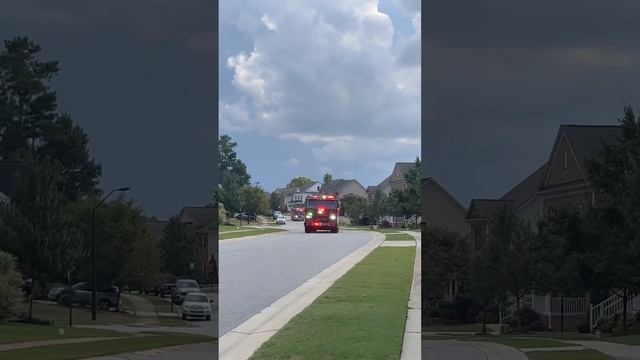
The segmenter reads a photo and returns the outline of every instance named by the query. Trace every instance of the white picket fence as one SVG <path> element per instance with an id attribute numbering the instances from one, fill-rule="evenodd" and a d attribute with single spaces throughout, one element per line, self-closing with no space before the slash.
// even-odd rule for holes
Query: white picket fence
<path id="1" fill-rule="evenodd" d="M 520 308 L 530 308 L 540 314 L 549 318 L 552 316 L 557 316 L 563 313 L 566 315 L 583 315 L 588 313 L 589 307 L 586 297 L 554 297 L 548 296 L 526 295 L 521 301 Z M 501 324 L 516 314 L 516 306 L 515 299 L 512 299 L 508 305 L 500 307 L 499 318 Z M 564 310 L 563 307 L 563 300 L 564 302 Z"/>
<path id="2" fill-rule="evenodd" d="M 613 318 L 617 315 L 622 315 L 624 307 L 624 302 L 622 297 L 615 294 L 596 305 L 591 305 L 590 312 L 590 323 L 591 329 L 595 329 L 601 320 L 609 320 Z M 640 294 L 632 297 L 627 301 L 627 308 L 628 318 L 631 319 L 632 315 L 640 311 Z"/>

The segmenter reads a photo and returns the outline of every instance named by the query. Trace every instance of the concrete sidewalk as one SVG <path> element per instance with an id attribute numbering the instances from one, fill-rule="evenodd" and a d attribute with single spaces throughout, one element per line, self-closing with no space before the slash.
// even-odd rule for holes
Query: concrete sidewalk
<path id="1" fill-rule="evenodd" d="M 407 318 L 404 335 L 401 356 L 400 360 L 416 360 L 421 359 L 421 241 L 420 234 L 410 234 L 416 239 L 414 244 L 416 247 L 416 252 L 414 266 L 414 272 L 407 313 Z M 399 241 L 385 241 L 383 245 L 387 243 L 395 243 Z"/>
<path id="2" fill-rule="evenodd" d="M 143 324 L 158 325 L 160 322 L 154 306 L 151 302 L 144 298 L 140 296 L 129 294 L 122 294 L 121 296 L 131 302 L 134 308 L 134 312 L 136 317 L 137 323 Z"/>
<path id="3" fill-rule="evenodd" d="M 640 345 L 628 345 L 603 341 L 579 340 L 557 340 L 577 345 L 596 350 L 617 360 L 640 360 Z"/>

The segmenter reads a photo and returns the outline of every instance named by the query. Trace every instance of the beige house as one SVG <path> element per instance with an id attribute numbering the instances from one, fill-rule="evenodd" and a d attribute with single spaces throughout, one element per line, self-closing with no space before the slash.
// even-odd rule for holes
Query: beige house
<path id="1" fill-rule="evenodd" d="M 596 155 L 602 148 L 602 143 L 611 142 L 621 135 L 621 126 L 561 125 L 547 161 L 499 199 L 472 199 L 466 218 L 469 229 L 468 238 L 471 251 L 475 251 L 482 242 L 486 240 L 491 221 L 496 211 L 505 206 L 511 208 L 516 215 L 530 223 L 535 231 L 536 220 L 553 209 L 570 206 L 585 210 L 596 204 L 597 198 L 591 186 L 587 168 L 588 158 Z M 581 321 L 589 311 L 592 328 L 605 314 L 614 315 L 604 312 L 604 308 L 622 307 L 621 300 L 613 296 L 593 305 L 589 297 L 563 298 L 551 298 L 549 294 L 542 296 L 531 294 L 528 305 L 543 315 L 548 326 L 556 328 L 561 301 L 569 302 L 573 310 L 565 312 L 567 328 L 574 327 L 577 321 Z M 632 300 L 632 306 L 637 306 L 640 312 L 640 295 Z"/>
<path id="2" fill-rule="evenodd" d="M 366 199 L 367 195 L 366 189 L 355 179 L 336 179 L 322 185 L 320 191 L 321 194 L 327 194 L 336 195 L 340 200 L 346 195 L 354 195 L 362 197 Z"/>
<path id="3" fill-rule="evenodd" d="M 465 221 L 466 213 L 464 206 L 459 203 L 455 197 L 433 178 L 427 178 L 422 180 L 422 204 L 421 213 L 423 225 L 427 227 L 432 226 L 442 227 L 459 234 L 464 237 L 467 233 L 468 226 Z"/>

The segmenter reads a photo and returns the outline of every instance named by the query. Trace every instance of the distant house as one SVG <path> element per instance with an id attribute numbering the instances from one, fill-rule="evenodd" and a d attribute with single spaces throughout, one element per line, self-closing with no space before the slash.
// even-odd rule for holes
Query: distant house
<path id="1" fill-rule="evenodd" d="M 213 207 L 184 207 L 178 216 L 181 222 L 187 225 L 190 231 L 193 231 L 197 239 L 197 244 L 196 257 L 200 268 L 196 269 L 201 275 L 206 282 L 214 282 L 218 271 L 211 266 L 211 258 L 217 259 L 218 242 L 217 244 L 218 233 L 217 210 Z"/>
<path id="2" fill-rule="evenodd" d="M 218 261 L 218 251 L 217 236 L 218 232 L 217 213 L 217 209 L 213 207 L 184 207 L 178 216 L 179 219 L 196 238 L 196 251 L 195 253 L 197 264 L 193 264 L 197 267 L 193 269 L 204 283 L 213 283 L 217 282 L 218 271 L 217 267 Z M 161 242 L 164 235 L 165 228 L 169 222 L 154 219 L 146 223 L 152 237 L 157 243 Z"/>
<path id="3" fill-rule="evenodd" d="M 357 180 L 353 179 L 335 179 L 337 180 L 332 180 L 327 183 L 322 185 L 320 191 L 323 194 L 332 195 L 336 195 L 340 200 L 346 195 L 356 195 L 366 199 L 368 196 L 366 190 Z"/>
<path id="4" fill-rule="evenodd" d="M 376 186 L 369 186 L 366 190 L 368 199 L 372 199 L 375 192 L 379 190 L 384 194 L 388 195 L 392 190 L 396 189 L 401 190 L 406 189 L 407 185 L 405 178 L 406 173 L 416 164 L 412 162 L 396 162 L 391 174 L 383 180 Z"/>
<path id="5" fill-rule="evenodd" d="M 10 161 L 2 160 L 0 163 L 0 202 L 4 202 L 8 201 L 12 198 L 15 193 L 17 186 L 19 182 L 19 177 L 24 168 L 23 162 L 19 161 Z"/>
<path id="6" fill-rule="evenodd" d="M 421 217 L 426 227 L 440 227 L 445 228 L 462 236 L 466 236 L 468 227 L 467 223 L 465 222 L 466 210 L 464 206 L 460 204 L 456 198 L 434 179 L 430 177 L 422 180 L 422 200 Z"/>

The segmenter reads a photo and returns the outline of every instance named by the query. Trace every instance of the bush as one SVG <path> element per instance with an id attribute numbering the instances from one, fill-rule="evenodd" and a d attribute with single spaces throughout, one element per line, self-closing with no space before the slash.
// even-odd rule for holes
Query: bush
<path id="1" fill-rule="evenodd" d="M 22 287 L 23 283 L 21 274 L 16 269 L 14 257 L 6 252 L 0 251 L 0 320 L 4 320 L 14 313 L 17 305 L 22 301 L 23 297 Z"/>
<path id="2" fill-rule="evenodd" d="M 581 321 L 577 323 L 577 329 L 579 333 L 590 333 L 590 325 L 588 321 Z"/>
<path id="3" fill-rule="evenodd" d="M 498 311 L 498 307 L 495 305 L 491 305 L 487 307 L 486 316 L 486 322 L 489 323 L 497 323 L 499 320 Z M 482 323 L 483 321 L 483 316 L 484 316 L 482 307 L 478 307 L 477 309 L 476 322 L 478 323 Z"/>
<path id="4" fill-rule="evenodd" d="M 456 316 L 455 307 L 454 303 L 447 301 L 448 302 L 443 302 L 438 305 L 438 316 L 443 319 L 446 320 L 455 320 Z"/>
<path id="5" fill-rule="evenodd" d="M 544 331 L 545 327 L 544 323 L 540 314 L 533 310 L 527 307 L 525 307 L 516 312 L 509 324 L 513 329 L 517 329 L 524 332 L 535 331 Z M 520 319 L 520 326 L 518 329 L 518 319 Z"/>

